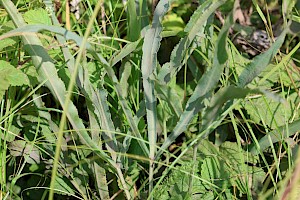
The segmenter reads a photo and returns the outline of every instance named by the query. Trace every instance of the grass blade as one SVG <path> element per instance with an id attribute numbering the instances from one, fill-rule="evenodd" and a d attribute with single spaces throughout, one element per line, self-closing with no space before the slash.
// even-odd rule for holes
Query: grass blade
<path id="1" fill-rule="evenodd" d="M 140 21 L 137 15 L 136 4 L 135 0 L 128 0 L 127 6 L 128 14 L 128 33 L 127 35 L 130 41 L 134 41 L 138 40 L 140 33 Z"/>
<path id="2" fill-rule="evenodd" d="M 272 131 L 268 133 L 262 138 L 259 141 L 259 145 L 258 143 L 259 148 L 258 148 L 255 146 L 252 147 L 250 151 L 255 155 L 258 155 L 260 151 L 262 151 L 266 149 L 271 146 L 269 139 L 270 140 L 271 140 L 273 144 L 279 141 L 282 141 L 295 133 L 300 130 L 300 120 L 297 120 L 289 124 L 285 125 L 282 126 L 277 129 Z"/>
<path id="3" fill-rule="evenodd" d="M 246 97 L 246 96 L 250 94 L 254 94 L 263 93 L 259 90 L 255 89 L 241 88 L 231 85 L 225 87 L 221 89 L 214 95 L 210 101 L 210 104 L 208 108 L 204 112 L 202 124 L 203 126 L 202 130 L 204 131 L 208 125 L 212 123 L 217 117 L 220 113 L 222 106 L 228 101 L 236 99 L 242 99 Z"/>
<path id="4" fill-rule="evenodd" d="M 137 41 L 130 43 L 124 46 L 125 47 L 121 50 L 110 59 L 111 66 L 115 66 L 116 62 L 117 63 L 134 51 L 136 50 L 136 49 L 139 45 L 141 41 L 142 40 L 137 40 Z"/>

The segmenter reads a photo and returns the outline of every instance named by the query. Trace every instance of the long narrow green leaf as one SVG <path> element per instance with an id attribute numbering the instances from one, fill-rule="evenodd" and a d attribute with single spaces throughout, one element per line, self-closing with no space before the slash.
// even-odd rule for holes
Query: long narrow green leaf
<path id="1" fill-rule="evenodd" d="M 140 33 L 140 18 L 137 17 L 137 13 L 135 0 L 128 0 L 127 7 L 128 29 L 128 33 L 127 35 L 130 41 L 134 41 L 138 40 Z"/>
<path id="2" fill-rule="evenodd" d="M 147 6 L 148 1 L 146 0 L 138 0 L 139 2 L 138 7 L 137 11 L 138 9 L 138 17 L 140 18 L 141 22 L 140 21 L 141 25 L 141 30 L 145 27 L 149 25 L 150 22 L 149 17 L 145 17 L 148 16 L 148 4 Z"/>
<path id="3" fill-rule="evenodd" d="M 137 49 L 137 48 L 141 42 L 141 38 L 140 40 L 138 40 L 134 42 L 128 44 L 124 46 L 124 48 L 119 51 L 114 55 L 113 56 L 110 60 L 110 61 L 111 66 L 113 66 L 124 58 Z"/>
<path id="4" fill-rule="evenodd" d="M 231 85 L 225 87 L 221 89 L 214 95 L 210 101 L 210 105 L 208 107 L 205 111 L 203 116 L 202 125 L 204 127 L 200 128 L 204 131 L 208 125 L 212 123 L 217 117 L 220 113 L 222 107 L 226 102 L 231 100 L 245 98 L 247 95 L 252 94 L 259 94 L 263 93 L 260 90 L 256 89 L 252 89 L 236 87 L 236 86 Z"/>
<path id="5" fill-rule="evenodd" d="M 209 0 L 205 2 L 195 11 L 185 29 L 185 33 L 186 31 L 188 35 L 181 39 L 174 49 L 171 54 L 170 62 L 164 65 L 160 71 L 158 75 L 158 79 L 162 82 L 168 83 L 172 77 L 176 76 L 176 74 L 180 69 L 182 67 L 184 58 L 185 58 L 188 51 L 189 51 L 189 55 L 193 52 L 188 49 L 197 35 L 202 35 L 204 32 L 205 25 L 209 17 L 214 13 L 217 8 L 226 2 L 226 0 L 222 0 L 216 1 Z"/>
<path id="6" fill-rule="evenodd" d="M 282 141 L 290 136 L 294 134 L 298 131 L 300 131 L 300 120 L 298 120 L 286 125 L 284 125 L 268 133 L 262 138 L 259 141 L 259 145 L 258 143 L 259 149 L 255 146 L 252 147 L 250 151 L 255 155 L 258 155 L 260 151 L 262 151 L 266 149 L 271 146 L 269 139 L 269 137 L 273 144 L 279 141 Z"/>
<path id="7" fill-rule="evenodd" d="M 273 58 L 277 53 L 279 49 L 282 45 L 284 41 L 287 31 L 287 27 L 281 34 L 270 48 L 265 52 L 255 57 L 251 63 L 244 69 L 239 77 L 238 86 L 240 87 L 244 87 L 248 84 L 264 70 L 268 65 Z"/>
<path id="8" fill-rule="evenodd" d="M 160 45 L 162 28 L 161 22 L 162 18 L 169 9 L 170 5 L 169 0 L 161 0 L 158 4 L 154 12 L 152 27 L 148 29 L 145 35 L 143 47 L 142 66 L 141 65 L 142 72 L 143 84 L 145 101 L 146 105 L 146 112 L 148 133 L 148 137 L 150 149 L 149 156 L 150 160 L 149 175 L 149 192 L 151 192 L 153 186 L 154 164 L 154 158 L 156 150 L 157 130 L 156 124 L 157 120 L 156 99 L 154 92 L 154 80 L 150 78 L 156 68 L 157 62 L 157 53 L 159 49 Z"/>
<path id="9" fill-rule="evenodd" d="M 233 23 L 233 19 L 232 14 L 230 14 L 220 32 L 218 38 L 216 45 L 212 69 L 205 73 L 199 81 L 195 89 L 193 95 L 189 99 L 187 103 L 186 107 L 178 122 L 176 126 L 172 132 L 168 137 L 161 147 L 156 156 L 156 159 L 158 159 L 162 152 L 184 131 L 185 131 L 190 122 L 194 116 L 198 113 L 200 109 L 204 107 L 203 101 L 207 95 L 209 95 L 211 91 L 215 88 L 223 72 L 225 64 L 227 60 L 227 41 L 226 43 L 228 31 L 230 27 Z"/>

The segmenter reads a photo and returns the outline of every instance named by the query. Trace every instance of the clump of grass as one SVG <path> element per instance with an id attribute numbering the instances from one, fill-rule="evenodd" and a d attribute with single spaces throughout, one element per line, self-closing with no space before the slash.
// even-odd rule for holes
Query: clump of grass
<path id="1" fill-rule="evenodd" d="M 47 0 L 40 2 L 20 2 L 16 4 L 9 0 L 2 0 L 3 14 L 0 40 L 2 40 L 0 70 L 4 71 L 0 88 L 1 102 L 1 180 L 1 199 L 68 199 L 72 198 L 83 199 L 167 199 L 194 198 L 199 199 L 282 198 L 288 196 L 297 198 L 294 190 L 297 177 L 287 184 L 295 167 L 297 137 L 292 137 L 299 129 L 299 101 L 297 75 L 294 56 L 300 45 L 287 46 L 292 39 L 289 32 L 290 20 L 298 17 L 291 6 L 274 5 L 283 13 L 276 16 L 283 19 L 282 31 L 268 49 L 251 59 L 238 51 L 229 39 L 236 16 L 238 2 L 207 0 L 195 6 L 192 2 L 160 0 L 153 13 L 146 1 L 81 1 L 79 18 L 70 12 L 67 6 Z M 253 6 L 257 13 L 256 17 L 264 23 L 267 31 L 272 32 L 272 23 L 266 3 L 253 1 Z M 220 23 L 213 17 L 218 10 L 226 19 Z"/>

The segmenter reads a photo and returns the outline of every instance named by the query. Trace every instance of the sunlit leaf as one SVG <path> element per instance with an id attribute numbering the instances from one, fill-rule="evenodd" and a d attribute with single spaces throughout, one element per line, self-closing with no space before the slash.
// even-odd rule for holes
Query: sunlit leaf
<path id="1" fill-rule="evenodd" d="M 24 20 L 29 24 L 39 24 L 52 25 L 51 20 L 46 10 L 45 10 L 41 8 L 34 10 L 30 10 L 25 13 L 24 16 Z"/>
<path id="2" fill-rule="evenodd" d="M 7 62 L 2 60 L 0 60 L 0 100 L 1 100 L 3 96 L 5 91 L 7 90 L 9 86 L 16 86 L 29 85 L 29 80 L 27 76 L 20 70 L 11 65 Z"/>

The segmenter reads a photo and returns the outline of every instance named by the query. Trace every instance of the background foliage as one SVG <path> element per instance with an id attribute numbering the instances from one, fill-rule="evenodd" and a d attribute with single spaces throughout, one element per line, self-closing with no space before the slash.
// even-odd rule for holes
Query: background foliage
<path id="1" fill-rule="evenodd" d="M 208 0 L 204 1 L 172 0 L 149 1 L 143 0 L 72 1 L 46 0 L 40 1 L 24 0 L 20 1 L 2 0 L 0 4 L 0 146 L 1 190 L 0 199 L 217 199 L 298 199 L 298 172 L 300 165 L 298 156 L 299 108 L 299 29 L 299 1 L 286 0 L 276 1 Z"/>

